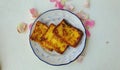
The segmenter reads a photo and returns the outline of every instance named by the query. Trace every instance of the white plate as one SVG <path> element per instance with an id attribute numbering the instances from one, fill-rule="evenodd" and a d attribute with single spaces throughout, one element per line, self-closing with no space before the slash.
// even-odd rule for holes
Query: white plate
<path id="1" fill-rule="evenodd" d="M 50 10 L 45 12 L 38 17 L 35 21 L 31 29 L 30 36 L 32 32 L 32 31 L 34 28 L 35 23 L 38 21 L 40 21 L 47 24 L 48 25 L 50 25 L 50 23 L 54 23 L 56 25 L 63 19 L 67 20 L 70 24 L 83 31 L 83 35 L 82 39 L 76 48 L 73 48 L 69 46 L 65 52 L 61 55 L 57 53 L 54 51 L 52 52 L 46 51 L 42 48 L 41 48 L 39 44 L 29 39 L 31 47 L 33 51 L 38 58 L 46 63 L 48 63 L 48 64 L 56 66 L 68 64 L 75 60 L 82 52 L 84 50 L 86 42 L 86 36 L 85 29 L 82 23 L 78 17 L 76 15 L 69 11 L 65 10 L 61 9 L 63 10 L 57 9 L 52 9 L 54 10 Z"/>

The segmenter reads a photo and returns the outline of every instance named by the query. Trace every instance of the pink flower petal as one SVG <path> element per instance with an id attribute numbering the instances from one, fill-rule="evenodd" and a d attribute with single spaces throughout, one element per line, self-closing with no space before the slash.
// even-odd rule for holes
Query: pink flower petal
<path id="1" fill-rule="evenodd" d="M 75 7 L 71 4 L 65 4 L 64 9 L 66 9 L 70 11 L 73 11 Z"/>
<path id="2" fill-rule="evenodd" d="M 55 7 L 57 7 L 57 4 L 55 2 Z"/>
<path id="3" fill-rule="evenodd" d="M 90 37 L 91 35 L 89 31 L 89 30 L 86 29 L 86 33 L 87 37 Z"/>
<path id="4" fill-rule="evenodd" d="M 30 25 L 29 23 L 29 30 L 30 30 L 33 24 L 32 22 Z"/>
<path id="5" fill-rule="evenodd" d="M 62 0 L 50 0 L 50 2 L 60 2 Z"/>
<path id="6" fill-rule="evenodd" d="M 95 25 L 95 21 L 93 20 L 88 19 L 88 20 L 85 21 L 84 25 L 86 26 L 93 27 Z"/>
<path id="7" fill-rule="evenodd" d="M 90 6 L 90 0 L 85 0 L 84 5 L 85 8 L 89 8 Z"/>
<path id="8" fill-rule="evenodd" d="M 61 3 L 64 5 L 67 1 L 68 0 L 61 0 Z"/>
<path id="9" fill-rule="evenodd" d="M 56 2 L 61 2 L 61 0 L 56 0 Z"/>
<path id="10" fill-rule="evenodd" d="M 56 2 L 56 4 L 57 8 L 62 9 L 63 9 L 64 6 L 60 3 L 62 2 Z"/>
<path id="11" fill-rule="evenodd" d="M 57 0 L 50 0 L 50 2 L 55 2 Z"/>
<path id="12" fill-rule="evenodd" d="M 58 9 L 63 9 L 64 6 L 61 2 L 61 0 L 50 0 L 50 2 L 55 2 L 55 7 L 60 8 Z"/>
<path id="13" fill-rule="evenodd" d="M 38 12 L 35 8 L 31 8 L 30 11 L 31 14 L 33 18 L 37 18 L 39 16 Z"/>
<path id="14" fill-rule="evenodd" d="M 86 12 L 81 11 L 79 12 L 76 13 L 76 14 L 79 18 L 83 20 L 87 20 L 89 18 L 88 14 L 84 13 Z"/>
<path id="15" fill-rule="evenodd" d="M 23 22 L 21 24 L 20 22 L 17 26 L 17 31 L 20 33 L 25 33 L 27 30 L 27 24 Z"/>

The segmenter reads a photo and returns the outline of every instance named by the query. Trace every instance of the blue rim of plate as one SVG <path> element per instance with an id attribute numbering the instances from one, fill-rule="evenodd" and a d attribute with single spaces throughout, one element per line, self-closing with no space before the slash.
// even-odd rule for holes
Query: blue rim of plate
<path id="1" fill-rule="evenodd" d="M 68 10 L 64 9 L 51 9 L 49 10 L 44 12 L 37 17 L 34 22 L 30 30 L 29 38 L 29 42 L 33 52 L 40 60 L 50 65 L 55 66 L 60 66 L 70 64 L 70 63 L 75 61 L 83 52 L 85 48 L 86 44 L 87 36 L 85 39 L 84 47 L 81 53 L 79 53 L 79 54 L 74 60 L 67 62 L 69 63 L 59 64 L 52 64 L 43 60 L 39 57 L 38 56 L 35 52 L 31 44 L 30 40 L 31 30 L 33 26 L 40 16 L 50 11 L 59 10 L 66 11 L 74 15 L 79 19 L 83 26 L 85 30 L 85 34 L 86 34 L 86 30 L 84 25 L 83 24 L 83 23 L 79 17 L 75 14 Z"/>

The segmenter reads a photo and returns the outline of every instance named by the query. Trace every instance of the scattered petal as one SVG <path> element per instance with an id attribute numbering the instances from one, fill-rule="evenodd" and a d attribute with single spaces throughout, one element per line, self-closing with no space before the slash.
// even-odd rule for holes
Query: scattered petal
<path id="1" fill-rule="evenodd" d="M 50 0 L 50 2 L 55 2 L 57 0 Z"/>
<path id="2" fill-rule="evenodd" d="M 50 2 L 55 2 L 55 7 L 60 8 L 58 9 L 63 9 L 64 5 L 63 5 L 61 0 L 50 0 Z"/>
<path id="3" fill-rule="evenodd" d="M 62 0 L 50 0 L 50 2 L 60 2 Z"/>
<path id="4" fill-rule="evenodd" d="M 64 5 L 67 1 L 68 0 L 61 0 L 61 3 Z"/>
<path id="5" fill-rule="evenodd" d="M 27 24 L 23 22 L 17 25 L 17 30 L 19 33 L 23 33 L 27 31 Z"/>
<path id="6" fill-rule="evenodd" d="M 91 35 L 89 31 L 89 30 L 86 29 L 86 33 L 87 37 L 90 37 Z"/>
<path id="7" fill-rule="evenodd" d="M 57 4 L 55 2 L 55 7 L 57 7 Z"/>
<path id="8" fill-rule="evenodd" d="M 60 9 L 63 9 L 64 5 L 63 6 L 61 2 L 56 2 L 55 6 Z"/>
<path id="9" fill-rule="evenodd" d="M 88 19 L 88 20 L 85 21 L 84 25 L 86 26 L 93 27 L 95 25 L 95 21 L 93 20 Z"/>
<path id="10" fill-rule="evenodd" d="M 30 11 L 31 14 L 33 18 L 37 18 L 39 16 L 38 12 L 35 8 L 31 8 Z"/>
<path id="11" fill-rule="evenodd" d="M 81 11 L 79 12 L 76 13 L 76 14 L 79 18 L 83 20 L 87 20 L 89 18 L 88 14 L 84 13 L 86 12 Z"/>
<path id="12" fill-rule="evenodd" d="M 30 25 L 29 23 L 29 30 L 30 30 L 33 24 L 32 22 Z"/>
<path id="13" fill-rule="evenodd" d="M 90 0 L 85 0 L 84 5 L 85 8 L 90 8 Z"/>
<path id="14" fill-rule="evenodd" d="M 73 12 L 75 8 L 72 4 L 68 3 L 65 3 L 64 8 L 65 9 L 66 9 L 72 12 L 72 10 Z"/>

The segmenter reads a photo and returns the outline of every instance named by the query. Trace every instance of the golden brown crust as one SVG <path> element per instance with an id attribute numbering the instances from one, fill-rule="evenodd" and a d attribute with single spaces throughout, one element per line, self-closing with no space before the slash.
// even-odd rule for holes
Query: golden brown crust
<path id="1" fill-rule="evenodd" d="M 48 28 L 48 26 L 43 23 L 39 21 L 37 21 L 33 31 L 30 37 L 31 40 L 39 42 L 41 38 L 41 36 L 45 33 Z"/>
<path id="2" fill-rule="evenodd" d="M 49 44 L 45 42 L 41 42 L 41 38 L 46 31 L 48 30 L 48 26 L 45 24 L 39 21 L 37 21 L 34 29 L 30 37 L 30 39 L 40 44 L 42 48 L 46 48 L 50 51 L 54 50 L 53 49 L 49 48 Z"/>
<path id="3" fill-rule="evenodd" d="M 51 46 L 46 48 L 50 48 L 50 47 L 57 52 L 61 54 L 63 54 L 66 49 L 68 45 L 64 42 L 61 40 L 63 39 L 61 39 L 54 34 L 53 31 L 56 26 L 54 24 L 50 24 L 49 28 L 48 29 L 44 35 L 42 37 L 42 41 L 48 43 L 46 44 L 50 44 L 48 45 Z"/>
<path id="4" fill-rule="evenodd" d="M 68 46 L 69 45 L 73 47 L 76 47 L 81 40 L 83 35 L 83 32 L 75 27 L 71 25 L 68 23 L 63 19 L 57 26 L 53 24 L 50 24 L 49 27 L 45 24 L 39 21 L 37 21 L 34 29 L 30 37 L 30 39 L 40 44 L 42 48 L 44 48 L 50 51 L 53 51 L 54 50 L 59 53 L 62 54 L 64 53 Z"/>
<path id="5" fill-rule="evenodd" d="M 45 41 L 41 41 L 39 42 L 38 42 L 41 46 L 42 47 L 50 51 L 53 51 L 53 49 L 49 42 Z"/>
<path id="6" fill-rule="evenodd" d="M 53 34 L 55 34 L 59 37 L 69 45 L 73 47 L 76 47 L 81 39 L 82 39 L 83 33 L 82 31 L 73 26 L 66 22 L 67 21 L 63 19 L 55 28 L 53 32 L 55 33 Z"/>

